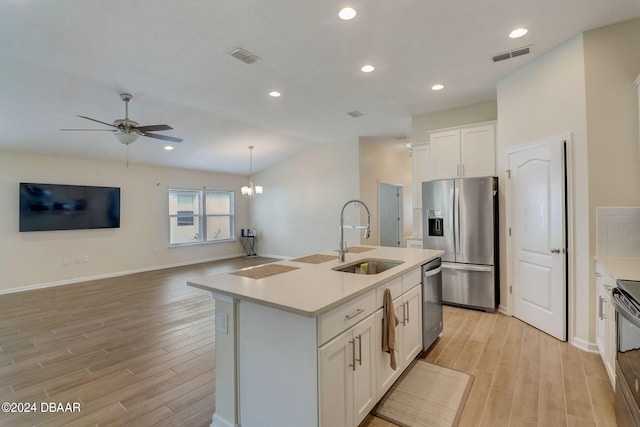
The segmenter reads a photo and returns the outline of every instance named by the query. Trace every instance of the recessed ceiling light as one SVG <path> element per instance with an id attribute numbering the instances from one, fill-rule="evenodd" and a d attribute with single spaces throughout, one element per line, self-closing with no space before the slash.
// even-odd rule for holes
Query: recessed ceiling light
<path id="1" fill-rule="evenodd" d="M 169 145 L 168 145 L 164 147 L 165 150 L 170 151 L 174 149 L 174 147 Z"/>
<path id="2" fill-rule="evenodd" d="M 339 11 L 339 15 L 340 19 L 345 20 L 349 20 L 353 19 L 356 15 L 356 11 L 353 8 L 349 7 L 345 7 Z"/>
<path id="3" fill-rule="evenodd" d="M 281 93 L 277 91 L 272 91 L 268 94 L 272 97 L 276 98 L 281 96 Z"/>
<path id="4" fill-rule="evenodd" d="M 440 84 L 436 84 L 431 87 L 432 90 L 437 91 L 442 90 L 444 87 L 444 85 Z"/>
<path id="5" fill-rule="evenodd" d="M 526 33 L 527 35 L 528 30 L 524 28 L 520 28 L 513 30 L 509 35 L 510 38 L 518 38 L 524 36 Z"/>
<path id="6" fill-rule="evenodd" d="M 375 67 L 371 65 L 366 65 L 361 68 L 361 71 L 367 73 L 371 72 L 375 70 Z"/>

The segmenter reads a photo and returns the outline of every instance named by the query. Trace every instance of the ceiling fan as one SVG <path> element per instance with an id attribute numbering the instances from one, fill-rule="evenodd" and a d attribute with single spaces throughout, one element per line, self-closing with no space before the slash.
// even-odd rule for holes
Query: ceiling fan
<path id="1" fill-rule="evenodd" d="M 133 98 L 132 94 L 123 93 L 119 96 L 125 103 L 125 118 L 115 120 L 112 124 L 95 119 L 86 116 L 78 115 L 79 117 L 109 126 L 114 129 L 59 129 L 62 131 L 104 131 L 113 132 L 117 139 L 123 144 L 128 145 L 136 141 L 139 136 L 143 136 L 178 143 L 184 140 L 174 137 L 153 133 L 151 131 L 157 131 L 172 130 L 173 128 L 165 124 L 157 125 L 139 126 L 138 122 L 129 119 L 128 114 L 128 104 Z"/>

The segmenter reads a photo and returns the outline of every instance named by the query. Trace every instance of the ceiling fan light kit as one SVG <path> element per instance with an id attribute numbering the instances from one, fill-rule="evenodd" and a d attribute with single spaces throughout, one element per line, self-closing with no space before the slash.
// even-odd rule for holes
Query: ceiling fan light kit
<path id="1" fill-rule="evenodd" d="M 134 97 L 128 93 L 121 93 L 120 98 L 125 104 L 125 118 L 115 120 L 112 124 L 85 116 L 78 115 L 78 117 L 88 120 L 90 120 L 110 127 L 114 129 L 60 129 L 64 131 L 109 131 L 113 132 L 116 138 L 123 144 L 128 145 L 134 142 L 141 136 L 178 143 L 184 140 L 174 137 L 153 133 L 151 131 L 157 131 L 172 130 L 173 128 L 167 124 L 141 126 L 135 121 L 128 118 L 128 104 Z"/>

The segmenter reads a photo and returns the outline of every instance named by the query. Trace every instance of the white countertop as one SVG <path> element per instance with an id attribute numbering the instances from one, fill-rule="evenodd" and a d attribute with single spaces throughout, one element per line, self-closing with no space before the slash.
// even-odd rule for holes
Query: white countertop
<path id="1" fill-rule="evenodd" d="M 617 280 L 623 280 L 640 281 L 640 259 L 636 258 L 618 258 L 598 256 L 595 259 Z"/>
<path id="2" fill-rule="evenodd" d="M 360 253 L 347 253 L 345 263 L 339 263 L 337 259 L 318 264 L 313 264 L 290 261 L 280 261 L 273 264 L 293 266 L 299 269 L 260 279 L 247 278 L 226 273 L 202 277 L 188 281 L 187 285 L 212 292 L 273 307 L 311 317 L 317 316 L 372 289 L 385 282 L 400 276 L 404 273 L 442 255 L 442 251 L 435 250 L 383 247 L 376 247 L 371 250 Z M 370 258 L 403 261 L 400 265 L 378 274 L 366 275 L 347 273 L 331 270 L 337 266 Z M 337 256 L 337 251 L 327 251 L 320 254 Z"/>

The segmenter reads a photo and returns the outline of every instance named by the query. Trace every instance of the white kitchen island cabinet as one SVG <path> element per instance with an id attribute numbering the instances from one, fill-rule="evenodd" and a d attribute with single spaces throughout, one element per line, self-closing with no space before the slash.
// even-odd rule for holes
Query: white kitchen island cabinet
<path id="1" fill-rule="evenodd" d="M 318 265 L 285 260 L 274 264 L 297 268 L 288 272 L 258 279 L 226 274 L 205 277 L 189 281 L 189 285 L 212 292 L 216 306 L 216 409 L 211 426 L 274 427 L 300 426 L 356 427 L 382 396 L 377 377 L 382 358 L 389 356 L 381 350 L 377 335 L 382 332 L 377 322 L 383 290 L 388 286 L 399 303 L 395 308 L 406 325 L 410 323 L 403 316 L 406 309 L 411 321 L 422 318 L 414 302 L 420 300 L 421 286 L 416 286 L 421 265 L 442 255 L 441 251 L 399 248 L 367 247 L 367 252 L 347 254 L 347 264 L 363 259 L 378 259 L 402 261 L 400 265 L 378 274 L 365 275 L 340 272 L 332 269 L 340 265 L 336 259 Z M 412 338 L 403 340 L 413 348 L 405 354 L 413 353 L 418 339 L 417 354 L 421 351 L 421 330 L 406 329 Z M 406 368 L 405 355 L 398 355 L 399 372 Z M 402 323 L 397 329 L 403 338 Z M 323 255 L 335 255 L 334 251 Z"/>

